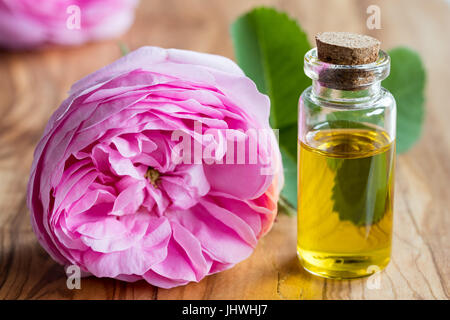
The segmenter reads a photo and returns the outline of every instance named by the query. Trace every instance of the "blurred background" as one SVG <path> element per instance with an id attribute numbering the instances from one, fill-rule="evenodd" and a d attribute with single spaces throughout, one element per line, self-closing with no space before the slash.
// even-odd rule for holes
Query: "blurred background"
<path id="1" fill-rule="evenodd" d="M 448 99 L 450 44 L 450 0 L 318 0 L 314 1 L 306 0 L 140 0 L 134 23 L 126 34 L 118 38 L 69 47 L 49 46 L 32 51 L 0 50 L 0 298 L 15 299 L 44 298 L 144 298 L 239 299 L 322 298 L 405 298 L 448 299 L 450 282 L 449 256 L 450 224 L 448 182 L 450 178 L 450 144 Z M 394 259 L 381 279 L 382 291 L 368 290 L 363 279 L 346 283 L 315 278 L 301 271 L 295 264 L 295 217 L 281 216 L 273 230 L 260 244 L 252 257 L 231 270 L 209 277 L 200 283 L 170 290 L 158 290 L 143 283 L 128 284 L 113 280 L 90 279 L 83 283 L 83 289 L 71 291 L 66 288 L 64 271 L 39 246 L 32 231 L 25 202 L 26 186 L 34 149 L 51 114 L 67 96 L 70 86 L 79 79 L 119 58 L 121 54 L 120 43 L 124 44 L 131 50 L 147 45 L 194 50 L 222 55 L 234 59 L 232 43 L 229 33 L 230 24 L 239 16 L 257 6 L 271 6 L 286 12 L 298 22 L 314 44 L 314 34 L 323 31 L 346 31 L 368 34 L 381 40 L 383 49 L 404 45 L 419 51 L 427 72 L 425 125 L 421 139 L 413 149 L 399 157 L 397 165 Z M 372 4 L 381 8 L 381 29 L 368 30 L 366 23 L 368 16 L 366 10 Z"/>

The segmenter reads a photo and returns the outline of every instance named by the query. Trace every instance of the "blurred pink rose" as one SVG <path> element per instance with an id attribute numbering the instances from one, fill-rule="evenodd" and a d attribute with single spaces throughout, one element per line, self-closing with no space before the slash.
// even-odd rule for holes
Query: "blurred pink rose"
<path id="1" fill-rule="evenodd" d="M 259 239 L 271 226 L 276 215 L 279 192 L 283 183 L 281 174 L 267 169 L 280 161 L 280 153 L 269 124 L 269 98 L 257 91 L 255 84 L 245 76 L 235 63 L 225 57 L 180 50 L 143 47 L 79 81 L 72 88 L 69 96 L 52 116 L 36 149 L 28 187 L 28 205 L 31 211 L 33 228 L 41 244 L 55 260 L 66 266 L 72 264 L 80 266 L 83 271 L 99 277 L 109 277 L 129 281 L 143 279 L 154 285 L 167 288 L 200 280 L 207 275 L 224 270 L 245 259 L 251 254 Z M 174 132 L 181 132 L 199 143 L 203 152 L 213 140 L 217 148 L 210 158 L 204 154 L 201 162 L 181 163 L 174 161 L 173 152 L 181 142 L 173 137 Z M 240 156 L 237 151 L 230 157 L 231 163 L 225 160 L 236 141 L 224 135 L 224 131 L 236 133 L 242 141 L 249 142 L 252 130 L 271 132 L 269 143 L 258 142 L 257 149 L 245 148 L 245 159 L 249 159 L 254 149 L 259 161 L 232 162 Z M 218 135 L 212 139 L 198 140 L 209 130 Z M 195 128 L 200 123 L 202 127 L 200 134 Z"/>
<path id="2" fill-rule="evenodd" d="M 12 49 L 24 49 L 36 47 L 46 44 L 54 44 L 71 45 L 83 43 L 89 41 L 110 38 L 120 35 L 126 31 L 132 23 L 134 18 L 134 11 L 138 1 L 134 0 L 47 0 L 43 1 L 31 0 L 0 0 L 0 47 Z"/>

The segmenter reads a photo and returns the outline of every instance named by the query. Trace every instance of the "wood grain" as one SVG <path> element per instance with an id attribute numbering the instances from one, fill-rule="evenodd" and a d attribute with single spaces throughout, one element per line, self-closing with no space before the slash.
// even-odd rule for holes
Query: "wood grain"
<path id="1" fill-rule="evenodd" d="M 426 123 L 422 138 L 412 151 L 398 157 L 396 183 L 394 241 L 392 262 L 379 278 L 379 289 L 370 289 L 373 279 L 345 281 L 324 280 L 308 274 L 298 266 L 295 250 L 296 237 L 295 218 L 280 215 L 269 235 L 262 239 L 252 256 L 232 269 L 206 278 L 200 282 L 169 290 L 155 288 L 142 281 L 131 284 L 109 279 L 83 278 L 80 290 L 67 290 L 64 270 L 52 260 L 38 244 L 32 231 L 25 202 L 26 186 L 34 148 L 50 115 L 59 105 L 73 82 L 118 58 L 121 54 L 116 39 L 74 48 L 47 48 L 34 52 L 0 53 L 0 299 L 448 299 L 450 294 L 450 234 L 450 201 L 448 185 L 450 177 L 450 146 L 448 96 L 450 46 L 446 40 L 450 31 L 450 7 L 444 0 L 422 1 L 341 1 L 302 1 L 294 0 L 266 1 L 142 0 L 134 26 L 121 40 L 133 49 L 143 45 L 183 48 L 221 54 L 233 58 L 231 42 L 228 33 L 229 24 L 239 15 L 256 5 L 271 5 L 287 11 L 298 20 L 311 38 L 318 31 L 349 31 L 366 33 L 380 39 L 384 49 L 399 45 L 407 45 L 419 51 L 424 60 L 428 74 Z M 366 7 L 371 4 L 380 5 L 382 17 L 382 30 L 366 30 Z"/>

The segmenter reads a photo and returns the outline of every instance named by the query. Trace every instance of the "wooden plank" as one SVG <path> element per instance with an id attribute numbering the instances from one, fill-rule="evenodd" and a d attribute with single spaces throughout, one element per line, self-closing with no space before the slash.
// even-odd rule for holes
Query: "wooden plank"
<path id="1" fill-rule="evenodd" d="M 26 186 L 34 148 L 50 115 L 65 97 L 70 86 L 73 82 L 118 58 L 120 51 L 115 40 L 92 44 L 74 48 L 51 48 L 34 52 L 12 53 L 0 51 L 0 299 L 278 299 L 448 299 L 450 282 L 450 234 L 448 183 L 450 176 L 450 135 L 448 129 L 450 118 L 446 103 L 450 78 L 447 66 L 450 49 L 447 39 L 450 30 L 449 5 L 443 0 L 424 1 L 356 1 L 352 0 L 288 1 L 246 1 L 161 0 L 157 1 L 142 1 L 134 27 L 121 39 L 133 49 L 145 45 L 155 45 L 204 51 L 233 57 L 231 42 L 228 33 L 229 24 L 240 14 L 259 4 L 272 5 L 287 11 L 298 20 L 311 38 L 316 32 L 329 30 L 363 32 L 379 37 L 385 49 L 398 45 L 407 45 L 419 51 L 424 60 L 428 73 L 426 125 L 422 139 L 411 151 L 398 157 L 396 183 L 394 241 L 392 262 L 379 278 L 347 281 L 326 280 L 310 275 L 298 266 L 295 249 L 296 239 L 295 218 L 281 215 L 268 235 L 261 240 L 252 256 L 232 269 L 206 278 L 202 282 L 168 290 L 155 288 L 142 281 L 132 284 L 109 279 L 84 278 L 81 283 L 82 290 L 67 290 L 64 270 L 52 260 L 38 244 L 31 228 L 25 201 Z M 371 4 L 380 5 L 382 17 L 382 29 L 373 31 L 366 30 L 366 7 Z M 379 280 L 379 289 L 372 288 Z"/>

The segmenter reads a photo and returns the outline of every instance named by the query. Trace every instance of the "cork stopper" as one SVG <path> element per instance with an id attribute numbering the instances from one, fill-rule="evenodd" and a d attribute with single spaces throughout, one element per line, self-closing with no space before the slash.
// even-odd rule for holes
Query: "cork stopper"
<path id="1" fill-rule="evenodd" d="M 331 65 L 322 69 L 319 74 L 319 83 L 326 87 L 335 89 L 346 90 L 359 90 L 365 88 L 374 81 L 375 77 L 374 73 L 368 68 L 356 67 L 357 66 L 366 65 L 377 61 L 380 48 L 380 42 L 376 39 L 369 36 L 356 34 L 345 32 L 324 32 L 316 35 L 317 53 L 318 60 Z M 355 66 L 355 68 L 350 67 Z"/>
<path id="2" fill-rule="evenodd" d="M 380 49 L 380 41 L 370 36 L 356 34 L 345 32 L 324 32 L 316 35 L 316 41 L 318 56 L 319 59 L 324 62 L 340 65 L 358 65 L 371 63 L 376 61 L 378 57 L 378 53 Z"/>

